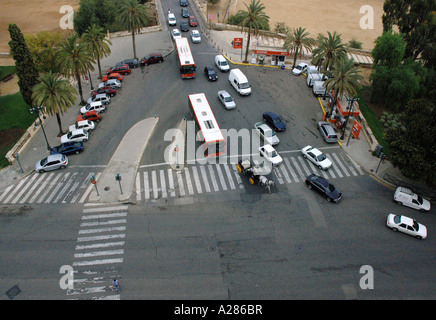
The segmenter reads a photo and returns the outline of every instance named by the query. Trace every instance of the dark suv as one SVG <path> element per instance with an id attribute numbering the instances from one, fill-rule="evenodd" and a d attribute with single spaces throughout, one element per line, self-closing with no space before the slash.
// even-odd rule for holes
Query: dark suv
<path id="1" fill-rule="evenodd" d="M 183 18 L 189 18 L 190 14 L 188 10 L 189 9 L 183 8 L 181 10 L 181 14 Z"/>
<path id="2" fill-rule="evenodd" d="M 109 68 L 107 71 L 108 76 L 111 73 L 119 73 L 124 75 L 126 74 L 130 74 L 131 71 L 128 65 L 126 64 L 122 64 L 124 65 L 118 65 L 112 68 Z"/>
<path id="3" fill-rule="evenodd" d="M 184 7 L 188 6 L 188 1 L 186 0 L 180 0 L 180 5 Z"/>
<path id="4" fill-rule="evenodd" d="M 186 21 L 181 21 L 180 24 L 180 30 L 183 32 L 185 32 L 189 31 L 190 27 L 189 28 L 189 23 Z"/>
<path id="5" fill-rule="evenodd" d="M 141 59 L 141 65 L 143 65 L 147 66 L 147 65 L 156 63 L 160 63 L 164 61 L 164 59 L 161 53 L 152 53 L 145 56 L 145 57 Z"/>
<path id="6" fill-rule="evenodd" d="M 204 72 L 209 81 L 216 81 L 218 78 L 217 74 L 214 68 L 212 67 L 206 66 L 204 70 Z"/>

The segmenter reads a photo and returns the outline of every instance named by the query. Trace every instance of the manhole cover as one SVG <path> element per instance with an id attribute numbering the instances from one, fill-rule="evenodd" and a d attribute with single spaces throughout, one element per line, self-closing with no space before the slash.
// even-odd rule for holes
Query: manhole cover
<path id="1" fill-rule="evenodd" d="M 108 186 L 104 188 L 105 191 L 109 191 L 110 189 L 110 187 Z"/>
<path id="2" fill-rule="evenodd" d="M 208 251 L 212 253 L 218 252 L 217 251 L 217 247 L 215 245 L 211 245 L 208 247 Z"/>
<path id="3" fill-rule="evenodd" d="M 17 286 L 19 285 L 15 285 L 7 291 L 6 290 L 6 294 L 11 300 L 14 299 L 17 295 L 21 293 L 21 291 L 19 287 Z"/>

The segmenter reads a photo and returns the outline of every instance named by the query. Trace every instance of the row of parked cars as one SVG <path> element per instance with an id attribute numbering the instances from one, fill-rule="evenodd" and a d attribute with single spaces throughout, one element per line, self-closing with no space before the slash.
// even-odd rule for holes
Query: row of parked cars
<path id="1" fill-rule="evenodd" d="M 154 53 L 145 56 L 139 61 L 135 59 L 127 59 L 119 63 L 112 68 L 107 69 L 106 75 L 102 79 L 102 81 L 87 100 L 87 104 L 79 109 L 79 113 L 74 124 L 70 125 L 67 133 L 61 136 L 60 140 L 61 144 L 51 149 L 49 156 L 37 162 L 35 166 L 35 171 L 39 173 L 66 168 L 68 164 L 67 155 L 78 154 L 84 151 L 84 142 L 87 142 L 92 131 L 96 129 L 96 123 L 102 120 L 102 115 L 106 110 L 107 105 L 111 103 L 111 99 L 118 93 L 122 86 L 123 77 L 131 73 L 131 69 L 136 68 L 141 65 L 164 62 L 161 53 Z"/>

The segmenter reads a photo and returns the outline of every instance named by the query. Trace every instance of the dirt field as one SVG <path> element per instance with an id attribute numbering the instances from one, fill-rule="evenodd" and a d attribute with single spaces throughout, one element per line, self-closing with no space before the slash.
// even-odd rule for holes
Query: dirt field
<path id="1" fill-rule="evenodd" d="M 333 1 L 319 0 L 261 0 L 265 7 L 265 12 L 270 18 L 270 28 L 273 30 L 277 22 L 283 22 L 290 27 L 303 27 L 315 37 L 319 32 L 324 34 L 328 31 L 341 33 L 343 42 L 347 42 L 353 38 L 363 43 L 363 49 L 371 50 L 375 39 L 382 34 L 382 23 L 381 19 L 383 12 L 383 6 L 384 0 L 337 0 Z M 245 2 L 248 6 L 252 0 L 220 0 L 218 4 L 209 8 L 209 15 L 214 15 L 215 19 L 210 20 L 218 23 L 218 15 L 218 11 L 221 23 L 227 10 L 230 16 L 240 10 L 246 10 Z M 360 13 L 360 8 L 365 5 L 369 5 L 373 8 L 374 18 L 374 29 L 366 29 L 364 30 L 360 28 L 360 21 L 366 12 Z"/>

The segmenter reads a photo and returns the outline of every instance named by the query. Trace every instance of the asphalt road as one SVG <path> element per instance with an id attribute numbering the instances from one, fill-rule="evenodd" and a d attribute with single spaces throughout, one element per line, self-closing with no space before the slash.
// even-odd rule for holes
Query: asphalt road
<path id="1" fill-rule="evenodd" d="M 21 291 L 14 299 L 92 299 L 94 292 L 77 290 L 69 293 L 59 288 L 60 266 L 77 264 L 77 277 L 89 277 L 98 284 L 99 292 L 106 295 L 112 274 L 121 275 L 122 299 L 423 299 L 435 299 L 435 239 L 432 235 L 433 213 L 425 214 L 397 205 L 392 201 L 393 191 L 365 175 L 336 178 L 333 183 L 344 194 L 341 204 L 332 204 L 306 188 L 304 182 L 275 185 L 272 195 L 243 179 L 244 188 L 178 198 L 173 201 L 159 200 L 126 205 L 120 230 L 124 230 L 122 242 L 123 261 L 112 267 L 80 265 L 77 244 L 88 236 L 84 227 L 93 223 L 83 219 L 93 207 L 76 204 L 7 205 L 0 209 L 0 299 L 10 299 L 6 292 L 17 285 Z M 228 82 L 226 74 L 218 73 L 218 82 L 208 82 L 202 71 L 205 65 L 212 65 L 216 51 L 205 41 L 198 45 L 192 45 L 198 74 L 196 79 L 182 81 L 177 70 L 177 58 L 174 52 L 163 63 L 137 69 L 125 78 L 122 91 L 114 98 L 83 154 L 70 158 L 70 165 L 106 165 L 125 132 L 137 121 L 157 114 L 160 120 L 140 164 L 150 166 L 164 162 L 163 150 L 169 145 L 163 138 L 167 129 L 176 128 L 188 111 L 187 94 L 205 92 L 221 129 L 251 129 L 254 123 L 261 120 L 263 111 L 274 111 L 285 119 L 288 129 L 278 135 L 281 141 L 277 148 L 279 152 L 298 150 L 309 144 L 322 148 L 327 148 L 315 126 L 321 115 L 318 103 L 302 78 L 295 77 L 285 70 L 240 66 L 252 85 L 252 96 L 240 98 Z M 390 231 L 386 226 L 386 215 L 392 212 L 415 218 L 429 228 L 429 237 L 425 240 L 418 240 L 406 235 Z M 224 109 L 216 99 L 216 92 L 226 89 L 236 99 L 237 109 L 229 111 Z M 364 274 L 358 272 L 366 264 L 374 269 L 374 289 L 360 289 L 360 281 Z M 115 222 L 101 219 L 97 222 L 110 224 Z M 162 6 L 175 5 L 164 1 Z"/>

